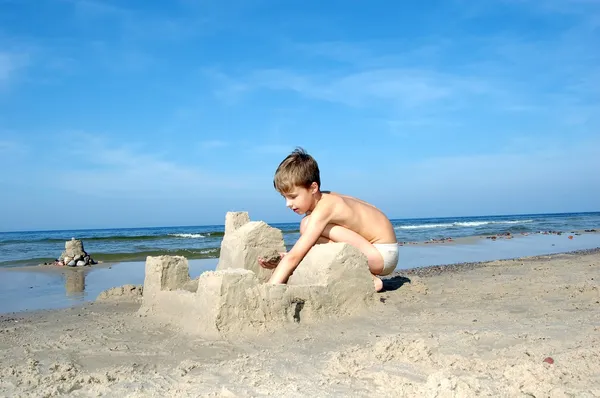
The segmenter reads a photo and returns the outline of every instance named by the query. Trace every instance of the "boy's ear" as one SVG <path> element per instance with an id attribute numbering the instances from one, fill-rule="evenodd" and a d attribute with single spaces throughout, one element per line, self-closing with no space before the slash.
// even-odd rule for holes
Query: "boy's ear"
<path id="1" fill-rule="evenodd" d="M 316 194 L 317 193 L 319 189 L 319 185 L 315 182 L 312 182 L 310 188 L 310 190 L 312 194 Z"/>

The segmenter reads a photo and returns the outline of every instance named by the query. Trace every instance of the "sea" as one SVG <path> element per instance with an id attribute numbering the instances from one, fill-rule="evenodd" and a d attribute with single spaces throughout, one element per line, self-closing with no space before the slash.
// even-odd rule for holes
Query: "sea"
<path id="1" fill-rule="evenodd" d="M 224 231 L 224 225 L 205 225 L 199 226 L 64 230 L 13 232 L 0 232 L 0 267 L 31 266 L 53 261 L 61 255 L 67 240 L 74 238 L 82 240 L 85 250 L 94 260 L 109 263 L 143 261 L 148 256 L 167 255 L 182 255 L 189 259 L 205 259 L 218 258 Z M 600 226 L 600 212 L 579 213 L 531 214 L 459 217 L 391 219 L 399 242 L 406 243 L 426 242 L 434 240 L 480 236 L 485 237 L 509 233 L 515 235 L 520 234 L 568 232 L 582 231 L 596 229 Z M 299 223 L 275 223 L 269 224 L 282 230 L 286 246 L 290 249 L 299 237 Z"/>

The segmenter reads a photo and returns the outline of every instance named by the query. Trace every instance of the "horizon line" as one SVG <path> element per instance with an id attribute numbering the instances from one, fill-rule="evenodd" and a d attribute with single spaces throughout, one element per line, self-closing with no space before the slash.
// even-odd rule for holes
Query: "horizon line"
<path id="1" fill-rule="evenodd" d="M 0 234 L 21 233 L 53 232 L 74 231 L 91 231 L 114 230 L 143 229 L 172 228 L 212 227 L 224 227 L 225 223 L 221 224 L 194 224 L 186 225 L 154 226 L 126 227 L 81 228 L 67 229 L 50 229 L 28 230 L 22 230 L 0 231 Z M 503 214 L 472 215 L 464 216 L 451 216 L 429 217 L 411 217 L 389 218 L 390 222 L 409 220 L 421 220 L 434 219 L 441 220 L 445 219 L 466 218 L 502 217 L 509 217 L 514 216 L 518 217 L 551 215 L 551 216 L 575 214 L 589 214 L 600 213 L 600 209 L 596 211 L 566 212 L 544 213 L 525 213 Z M 292 222 L 266 222 L 270 225 L 291 224 L 301 223 L 300 221 Z M 265 221 L 263 220 L 254 220 L 257 221 Z"/>

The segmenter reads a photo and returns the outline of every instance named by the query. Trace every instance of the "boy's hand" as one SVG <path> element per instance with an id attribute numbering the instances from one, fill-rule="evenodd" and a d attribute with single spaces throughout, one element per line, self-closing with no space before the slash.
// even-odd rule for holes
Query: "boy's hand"
<path id="1" fill-rule="evenodd" d="M 286 253 L 284 252 L 280 252 L 278 258 L 277 256 L 273 256 L 273 257 L 267 259 L 259 257 L 258 260 L 259 264 L 264 268 L 268 269 L 272 269 L 276 268 L 279 263 Z"/>

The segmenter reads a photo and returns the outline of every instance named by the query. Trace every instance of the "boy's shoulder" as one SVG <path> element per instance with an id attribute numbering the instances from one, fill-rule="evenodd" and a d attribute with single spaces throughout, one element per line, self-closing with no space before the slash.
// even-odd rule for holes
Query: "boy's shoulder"
<path id="1" fill-rule="evenodd" d="M 357 211 L 371 211 L 377 208 L 371 204 L 360 199 L 352 196 L 334 192 L 327 191 L 327 195 L 323 192 L 322 200 L 317 204 L 317 207 L 321 206 L 322 210 L 330 209 L 336 209 L 335 214 L 348 216 L 348 215 Z"/>
<path id="2" fill-rule="evenodd" d="M 345 205 L 347 196 L 336 193 L 329 191 L 322 191 L 321 200 L 318 201 L 314 209 L 320 211 L 318 212 L 329 213 L 335 209 L 339 209 Z"/>
<path id="3" fill-rule="evenodd" d="M 323 198 L 329 198 L 330 200 L 336 198 L 348 197 L 347 196 L 338 192 L 328 191 L 321 191 L 322 197 Z"/>
<path id="4" fill-rule="evenodd" d="M 357 198 L 337 192 L 327 191 L 322 191 L 321 193 L 323 194 L 321 202 L 327 203 L 329 204 L 336 203 L 345 202 L 348 200 L 359 201 Z"/>
<path id="5" fill-rule="evenodd" d="M 329 191 L 324 191 L 320 192 L 322 193 L 321 199 L 317 204 L 317 206 L 321 205 L 323 207 L 335 204 L 335 203 L 343 200 L 343 195 Z"/>

